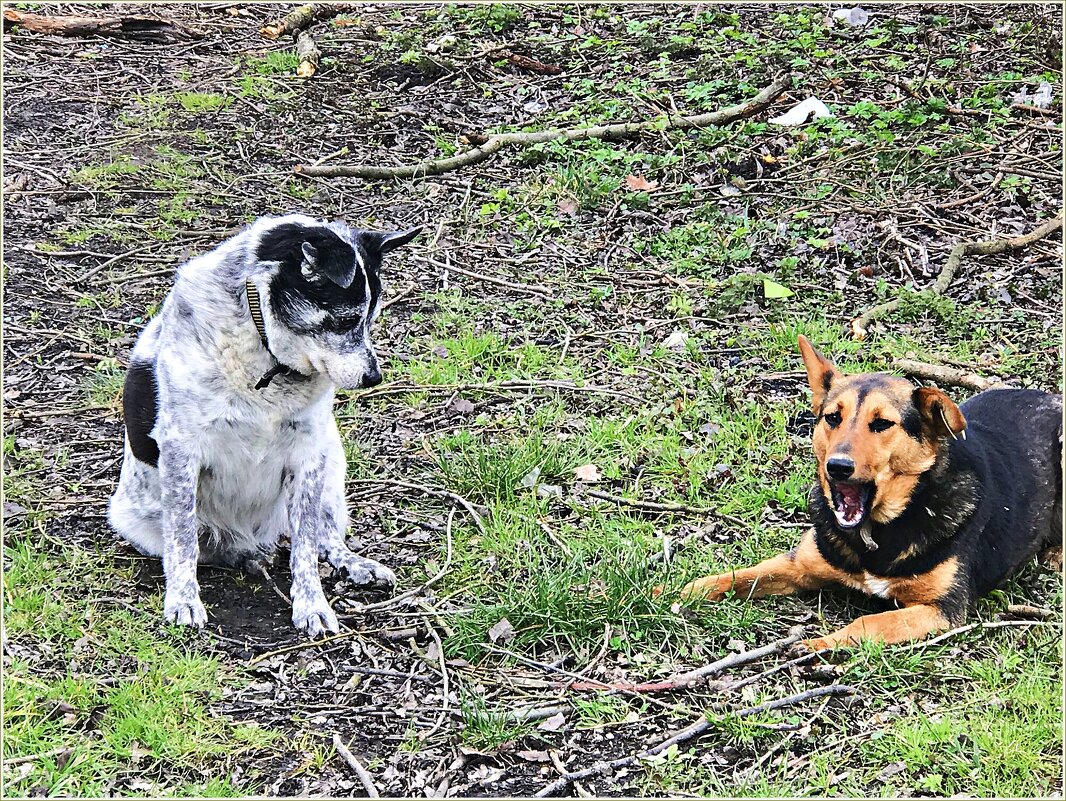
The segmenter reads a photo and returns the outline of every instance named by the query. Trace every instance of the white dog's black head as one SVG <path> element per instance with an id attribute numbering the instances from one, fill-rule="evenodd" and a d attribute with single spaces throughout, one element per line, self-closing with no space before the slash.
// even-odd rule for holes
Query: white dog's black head
<path id="1" fill-rule="evenodd" d="M 308 217 L 292 215 L 261 223 L 253 234 L 254 259 L 260 268 L 270 266 L 264 315 L 270 350 L 278 361 L 302 373 L 324 373 L 333 383 L 342 388 L 366 388 L 381 382 L 381 375 L 369 332 L 378 312 L 381 291 L 380 270 L 383 255 L 413 240 L 422 231 L 420 227 L 401 232 L 379 232 L 354 229 L 341 222 L 323 223 Z"/>

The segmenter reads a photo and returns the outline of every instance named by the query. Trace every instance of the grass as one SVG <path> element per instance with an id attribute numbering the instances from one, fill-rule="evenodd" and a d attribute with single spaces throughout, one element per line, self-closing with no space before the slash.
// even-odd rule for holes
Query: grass
<path id="1" fill-rule="evenodd" d="M 233 722 L 211 713 L 211 706 L 220 699 L 223 688 L 240 686 L 243 677 L 188 645 L 189 635 L 177 629 L 160 633 L 161 597 L 151 598 L 143 611 L 131 611 L 116 603 L 87 595 L 84 587 L 112 586 L 132 581 L 132 567 L 73 547 L 56 548 L 37 527 L 14 534 L 4 554 L 5 632 L 15 653 L 31 643 L 48 654 L 48 663 L 31 665 L 16 657 L 6 667 L 4 736 L 4 756 L 35 754 L 42 756 L 5 775 L 5 791 L 22 796 L 34 787 L 49 795 L 104 796 L 116 785 L 154 794 L 196 795 L 206 790 L 234 796 L 237 790 L 224 781 L 195 779 L 203 767 L 239 761 L 244 754 L 269 748 L 276 736 L 271 730 Z M 164 774 L 172 776 L 165 785 L 152 779 Z M 185 783 L 172 783 L 175 774 L 188 777 Z"/>
<path id="2" fill-rule="evenodd" d="M 1046 179 L 1009 174 L 943 236 L 907 211 L 970 193 L 943 164 L 962 169 L 978 189 L 991 177 L 964 170 L 1022 130 L 1007 101 L 1019 84 L 1060 79 L 1033 54 L 1042 30 L 1013 18 L 1011 33 L 959 26 L 966 9 L 942 16 L 879 13 L 861 33 L 826 28 L 824 9 L 782 5 L 761 17 L 717 7 L 658 17 L 622 8 L 457 5 L 370 11 L 353 26 L 322 26 L 320 46 L 334 58 L 313 82 L 297 82 L 292 48 L 223 54 L 217 93 L 172 86 L 125 98 L 103 150 L 59 171 L 94 200 L 35 234 L 41 255 L 77 249 L 118 253 L 157 242 L 152 254 L 179 261 L 237 222 L 298 207 L 329 218 L 347 210 L 347 197 L 291 175 L 292 159 L 362 160 L 370 148 L 396 162 L 465 150 L 466 129 L 432 111 L 439 96 L 480 111 L 484 131 L 535 129 L 708 111 L 748 98 L 785 66 L 829 99 L 835 118 L 784 130 L 758 120 L 631 141 L 556 143 L 499 154 L 489 168 L 421 181 L 367 185 L 378 210 L 446 209 L 439 246 L 475 271 L 549 288 L 549 298 L 512 293 L 453 273 L 446 284 L 419 262 L 387 261 L 392 286 L 417 289 L 378 323 L 387 380 L 414 388 L 397 394 L 345 394 L 339 415 L 350 480 L 400 478 L 461 494 L 481 511 L 484 532 L 456 510 L 452 564 L 431 595 L 459 710 L 435 738 L 513 766 L 516 751 L 575 746 L 578 765 L 594 759 L 592 734 L 614 735 L 620 754 L 708 713 L 716 725 L 697 745 L 671 749 L 626 778 L 640 794 L 757 797 L 807 795 L 1046 795 L 1058 788 L 1062 679 L 1056 628 L 976 630 L 929 649 L 860 647 L 822 676 L 861 688 L 855 704 L 807 707 L 740 720 L 728 711 L 794 692 L 801 679 L 785 672 L 731 697 L 679 693 L 672 710 L 628 696 L 569 692 L 568 729 L 560 736 L 514 720 L 515 697 L 480 676 L 526 674 L 526 664 L 492 651 L 490 631 L 505 618 L 514 634 L 494 643 L 521 656 L 578 670 L 598 659 L 596 677 L 654 678 L 780 637 L 797 622 L 824 633 L 873 607 L 864 597 L 835 594 L 675 607 L 676 591 L 690 578 L 767 558 L 797 542 L 811 479 L 810 410 L 795 339 L 802 332 L 846 371 L 889 370 L 895 357 L 952 362 L 1061 391 L 1061 324 L 1038 313 L 1061 305 L 1061 274 L 1039 261 L 968 263 L 947 297 L 931 296 L 915 253 L 884 234 L 883 222 L 925 245 L 934 271 L 946 242 L 979 223 L 1058 205 Z M 4 436 L 4 499 L 24 509 L 5 532 L 4 621 L 12 656 L 5 668 L 5 757 L 37 756 L 7 772 L 5 794 L 234 796 L 265 792 L 262 777 L 233 769 L 277 753 L 295 776 L 315 781 L 341 766 L 319 737 L 317 714 L 295 713 L 284 731 L 227 718 L 225 700 L 251 680 L 237 660 L 213 655 L 205 641 L 160 624 L 161 597 L 138 581 L 133 562 L 87 545 L 106 530 L 103 517 L 81 517 L 76 503 L 101 516 L 112 479 L 125 339 L 157 310 L 167 279 L 78 288 L 67 349 L 109 356 L 65 385 L 108 425 L 90 459 L 80 430 L 42 439 L 29 424 Z M 446 513 L 430 502 L 383 494 L 357 516 L 385 532 L 405 589 L 438 572 L 446 552 L 439 527 L 407 548 L 412 514 L 442 527 Z M 1058 579 L 1028 569 L 974 613 L 987 620 L 1011 602 L 1062 608 Z M 371 770 L 383 776 L 394 748 L 414 766 L 424 750 L 422 722 L 412 713 L 379 742 Z M 684 504 L 705 514 L 656 515 L 594 499 L 574 471 L 591 463 L 601 474 L 595 488 L 637 501 Z M 532 83 L 502 55 L 472 60 L 478 52 L 514 40 L 565 73 Z M 847 323 L 861 309 L 893 297 L 901 307 L 863 343 L 850 337 Z M 921 83 L 922 100 L 883 93 L 886 67 Z M 364 106 L 308 127 L 307 107 L 347 108 L 352 97 L 371 97 Z M 58 328 L 52 304 L 40 304 L 16 324 Z M 389 92 L 411 80 L 403 102 L 426 116 L 394 116 Z M 270 142 L 244 118 L 252 108 L 275 124 Z M 560 380 L 635 397 L 547 388 Z M 383 665 L 407 645 L 374 639 Z M 765 279 L 789 288 L 791 297 L 766 298 Z M 33 357 L 48 382 L 54 353 Z M 629 189 L 632 177 L 659 185 L 649 192 Z M 783 722 L 811 726 L 793 733 L 767 728 Z M 413 607 L 385 624 L 412 625 Z M 285 667 L 304 679 L 303 653 Z M 782 750 L 754 771 L 746 770 L 777 745 Z M 470 413 L 448 411 L 458 399 L 475 404 Z M 1006 67 L 988 60 L 994 51 L 1012 54 Z M 1049 139 L 1044 167 L 1062 156 Z M 336 705 L 334 688 L 311 700 Z M 185 83 L 204 68 L 186 61 Z"/>

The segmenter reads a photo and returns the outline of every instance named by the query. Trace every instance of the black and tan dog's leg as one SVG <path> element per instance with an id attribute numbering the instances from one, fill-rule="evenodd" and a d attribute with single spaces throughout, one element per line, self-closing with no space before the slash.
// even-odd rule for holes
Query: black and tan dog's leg
<path id="1" fill-rule="evenodd" d="M 891 644 L 913 640 L 921 640 L 933 633 L 950 628 L 950 623 L 937 606 L 932 604 L 918 604 L 900 609 L 859 617 L 848 625 L 824 637 L 804 641 L 805 645 L 813 651 L 831 647 L 856 645 L 863 639 Z"/>
<path id="2" fill-rule="evenodd" d="M 684 600 L 704 599 L 714 601 L 721 600 L 730 590 L 741 596 L 759 598 L 769 595 L 780 595 L 791 594 L 799 590 L 813 590 L 834 582 L 846 583 L 848 576 L 830 565 L 822 558 L 815 543 L 813 531 L 809 531 L 794 550 L 766 560 L 752 567 L 704 577 L 691 582 L 682 589 L 681 596 Z"/>

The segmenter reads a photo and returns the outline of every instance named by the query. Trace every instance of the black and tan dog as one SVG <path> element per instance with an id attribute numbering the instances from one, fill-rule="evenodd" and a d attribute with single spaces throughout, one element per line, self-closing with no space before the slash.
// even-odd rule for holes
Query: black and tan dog
<path id="1" fill-rule="evenodd" d="M 811 492 L 810 511 L 814 526 L 795 549 L 749 568 L 698 579 L 682 589 L 682 598 L 720 600 L 730 591 L 753 598 L 819 588 L 836 583 L 893 601 L 898 608 L 861 617 L 834 633 L 804 643 L 814 650 L 870 639 L 891 643 L 920 638 L 962 622 L 971 602 L 993 589 L 1041 549 L 1062 549 L 1062 397 L 1038 391 L 1006 389 L 984 391 L 959 407 L 937 388 L 914 388 L 907 380 L 886 374 L 844 375 L 800 336 L 799 345 L 813 394 L 817 481 Z"/>

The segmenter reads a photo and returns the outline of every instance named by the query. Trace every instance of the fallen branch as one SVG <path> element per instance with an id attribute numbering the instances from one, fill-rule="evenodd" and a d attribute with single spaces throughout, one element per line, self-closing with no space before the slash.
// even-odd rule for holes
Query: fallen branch
<path id="1" fill-rule="evenodd" d="M 669 692 L 686 689 L 705 682 L 711 677 L 732 668 L 760 660 L 764 657 L 783 652 L 800 640 L 800 636 L 790 636 L 765 646 L 725 657 L 707 665 L 662 681 L 641 683 L 617 683 L 605 684 L 601 682 L 574 682 L 567 685 L 572 690 L 602 690 L 606 689 L 637 693 Z M 722 688 L 732 687 L 732 683 L 722 682 Z"/>
<path id="2" fill-rule="evenodd" d="M 48 16 L 6 8 L 3 12 L 3 26 L 6 31 L 12 24 L 34 33 L 86 38 L 96 36 L 127 39 L 135 41 L 166 44 L 203 38 L 204 34 L 173 21 L 143 16 L 106 17 L 58 16 Z"/>
<path id="3" fill-rule="evenodd" d="M 592 139 L 615 139 L 635 136 L 642 133 L 718 126 L 754 115 L 768 107 L 791 86 L 791 77 L 785 73 L 748 101 L 713 112 L 683 117 L 665 116 L 641 122 L 620 123 L 580 128 L 496 134 L 489 137 L 483 145 L 445 159 L 423 161 L 413 165 L 392 167 L 371 165 L 348 165 L 326 166 L 297 165 L 293 172 L 304 177 L 355 177 L 370 180 L 415 178 L 441 174 L 483 161 L 504 147 L 512 145 L 526 146 L 555 141 L 568 142 Z"/>
<path id="4" fill-rule="evenodd" d="M 1041 620 L 1045 620 L 1053 618 L 1056 613 L 1052 610 L 1036 607 L 1029 605 L 1007 605 L 1005 613 L 1020 617 Z"/>
<path id="5" fill-rule="evenodd" d="M 1021 103 L 1012 103 L 1010 107 L 1012 109 L 1043 116 L 1055 117 L 1061 115 L 1061 110 L 1047 109 L 1029 104 Z"/>
<path id="6" fill-rule="evenodd" d="M 604 774 L 612 770 L 637 764 L 640 760 L 655 756 L 672 746 L 692 739 L 714 727 L 719 722 L 704 718 L 652 747 L 632 755 L 614 760 L 597 763 L 588 768 L 570 773 L 566 773 L 559 779 L 538 791 L 534 797 L 540 798 L 549 797 L 564 789 L 573 782 Z M 815 698 L 836 695 L 851 695 L 856 692 L 855 688 L 844 685 L 830 685 L 809 690 L 732 713 L 731 717 L 744 718 L 765 712 L 790 706 Z"/>
<path id="7" fill-rule="evenodd" d="M 321 54 L 310 34 L 305 31 L 300 31 L 296 37 L 296 53 L 299 59 L 296 75 L 302 78 L 309 78 L 313 76 L 319 67 L 321 59 Z"/>
<path id="8" fill-rule="evenodd" d="M 562 73 L 563 71 L 559 66 L 542 62 L 517 53 L 510 53 L 508 59 L 511 64 L 519 68 L 541 75 L 557 75 Z"/>
<path id="9" fill-rule="evenodd" d="M 289 34 L 295 38 L 297 34 L 318 21 L 327 20 L 344 13 L 352 12 L 354 8 L 353 4 L 347 3 L 313 3 L 298 7 L 276 23 L 264 26 L 260 30 L 261 35 L 270 39 L 277 39 L 284 35 Z"/>
<path id="10" fill-rule="evenodd" d="M 332 742 L 336 751 L 353 770 L 363 786 L 369 798 L 380 798 L 372 777 L 366 769 L 343 743 L 338 735 L 335 732 L 332 737 Z"/>
<path id="11" fill-rule="evenodd" d="M 975 373 L 947 366 L 931 364 L 907 359 L 893 359 L 893 365 L 908 375 L 927 380 L 934 381 L 941 385 L 958 386 L 978 392 L 993 388 L 1006 388 L 1008 385 L 998 378 L 987 378 Z"/>
<path id="12" fill-rule="evenodd" d="M 1063 222 L 1063 210 L 1054 218 L 1045 222 L 1029 233 L 1018 237 L 992 240 L 960 242 L 952 248 L 941 272 L 930 291 L 937 295 L 943 295 L 953 279 L 963 257 L 973 255 L 992 255 L 1024 248 L 1062 228 Z M 899 298 L 873 307 L 851 322 L 853 335 L 856 339 L 865 339 L 868 325 L 874 320 L 897 309 L 900 303 Z"/>

